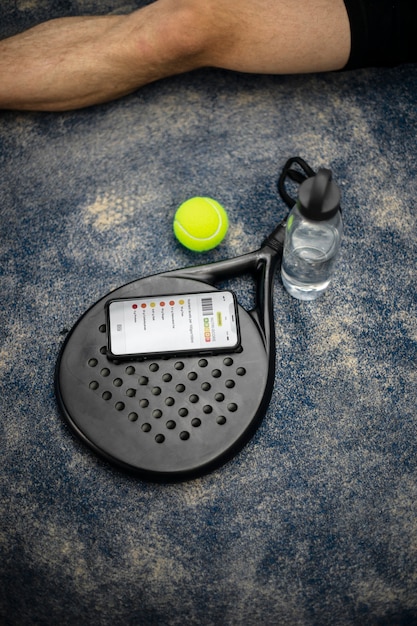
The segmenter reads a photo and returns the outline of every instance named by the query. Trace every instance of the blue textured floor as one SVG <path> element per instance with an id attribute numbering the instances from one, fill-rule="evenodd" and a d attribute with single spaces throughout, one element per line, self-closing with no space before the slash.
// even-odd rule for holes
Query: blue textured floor
<path id="1" fill-rule="evenodd" d="M 1 311 L 0 315 L 1 439 L 0 614 L 5 625 L 260 625 L 417 624 L 417 322 L 416 318 L 417 198 L 417 70 L 412 66 L 389 70 L 373 70 L 305 77 L 258 77 L 207 70 L 153 84 L 120 101 L 82 111 L 60 114 L 0 113 Z M 221 469 L 198 480 L 171 485 L 149 484 L 109 466 L 75 437 L 58 411 L 54 394 L 54 367 L 66 332 L 89 306 L 111 289 L 151 273 L 226 258 L 256 249 L 287 211 L 276 192 L 276 179 L 288 156 L 301 155 L 314 167 L 331 167 L 342 190 L 345 227 L 342 254 L 334 282 L 323 300 L 303 304 L 287 296 L 277 275 L 274 297 L 278 368 L 271 405 L 259 430 L 242 452 Z M 182 201 L 194 195 L 213 195 L 229 209 L 230 235 L 216 250 L 199 257 L 181 247 L 171 235 L 172 214 Z M 97 2 L 5 1 L 0 9 L 0 35 L 4 36 L 51 15 L 95 11 Z M 251 305 L 251 286 L 240 280 L 236 287 L 243 306 Z M 100 10 L 128 10 L 134 5 L 121 2 L 100 3 Z"/>

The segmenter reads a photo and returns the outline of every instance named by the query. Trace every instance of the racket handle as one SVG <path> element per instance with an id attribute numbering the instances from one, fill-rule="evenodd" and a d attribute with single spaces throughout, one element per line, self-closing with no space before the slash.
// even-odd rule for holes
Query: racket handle
<path id="1" fill-rule="evenodd" d="M 282 255 L 283 248 L 284 244 L 285 233 L 286 219 L 284 219 L 274 230 L 264 241 L 262 245 L 262 249 L 267 246 L 273 249 L 277 255 Z"/>

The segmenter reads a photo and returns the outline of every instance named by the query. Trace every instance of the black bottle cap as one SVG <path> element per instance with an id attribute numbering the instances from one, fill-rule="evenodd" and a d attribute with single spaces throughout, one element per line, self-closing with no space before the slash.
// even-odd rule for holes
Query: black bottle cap
<path id="1" fill-rule="evenodd" d="M 340 208 L 340 198 L 341 196 L 339 188 L 332 180 L 332 174 L 330 170 L 321 168 L 315 176 L 309 178 L 302 183 L 299 189 L 298 200 L 299 209 L 302 215 L 308 219 L 320 221 L 328 219 L 334 216 Z"/>

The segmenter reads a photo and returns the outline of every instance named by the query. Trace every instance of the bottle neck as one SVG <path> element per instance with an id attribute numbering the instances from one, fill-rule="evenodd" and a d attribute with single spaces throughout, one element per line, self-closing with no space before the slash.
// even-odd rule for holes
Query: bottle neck
<path id="1" fill-rule="evenodd" d="M 303 209 L 300 205 L 298 200 L 291 211 L 291 213 L 295 219 L 303 220 L 312 224 L 316 224 L 318 225 L 326 223 L 327 224 L 331 224 L 335 226 L 341 222 L 341 210 L 339 209 L 333 214 L 329 217 L 322 219 L 318 219 L 314 216 L 310 216 L 307 209 Z"/>

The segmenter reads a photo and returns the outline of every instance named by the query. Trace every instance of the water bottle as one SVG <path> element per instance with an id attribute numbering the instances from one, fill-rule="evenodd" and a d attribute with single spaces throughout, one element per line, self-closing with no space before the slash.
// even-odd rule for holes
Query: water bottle
<path id="1" fill-rule="evenodd" d="M 331 280 L 339 250 L 343 229 L 340 205 L 340 191 L 338 187 L 332 180 L 331 171 L 323 168 L 319 170 L 317 174 L 305 180 L 300 186 L 297 200 L 287 219 L 283 255 L 281 270 L 282 282 L 290 295 L 301 300 L 314 300 L 326 290 Z"/>

